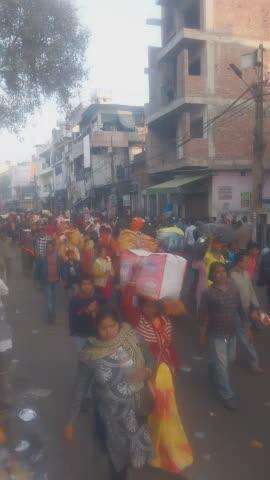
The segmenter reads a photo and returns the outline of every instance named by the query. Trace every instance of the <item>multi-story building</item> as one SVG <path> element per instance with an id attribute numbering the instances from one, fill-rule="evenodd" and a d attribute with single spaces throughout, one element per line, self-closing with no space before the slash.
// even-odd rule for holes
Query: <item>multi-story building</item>
<path id="1" fill-rule="evenodd" d="M 111 214 L 117 207 L 120 212 L 125 208 L 129 209 L 131 205 L 131 199 L 130 194 L 137 190 L 137 185 L 132 179 L 130 170 L 135 156 L 144 150 L 146 131 L 145 124 L 144 107 L 96 103 L 91 105 L 84 111 L 80 124 L 80 135 L 77 144 L 72 146 L 77 151 L 77 156 L 74 160 L 74 167 L 75 177 L 86 185 L 86 190 L 90 198 L 90 204 L 101 209 L 110 209 Z"/>
<path id="2" fill-rule="evenodd" d="M 1 208 L 4 208 L 8 210 L 31 210 L 34 208 L 35 198 L 35 183 L 34 179 L 35 175 L 32 162 L 24 162 L 19 164 L 7 165 L 0 176 L 0 194 Z"/>
<path id="3" fill-rule="evenodd" d="M 141 181 L 136 181 L 136 175 L 131 175 L 131 168 L 134 163 L 134 158 L 145 150 L 146 127 L 145 126 L 144 107 L 116 105 L 105 103 L 94 103 L 84 110 L 81 104 L 53 131 L 50 143 L 44 146 L 38 146 L 35 161 L 37 169 L 37 189 L 43 207 L 52 209 L 58 212 L 74 206 L 87 205 L 102 209 L 110 208 L 111 214 L 117 206 L 120 211 L 131 207 L 131 203 L 139 205 L 141 196 Z"/>
<path id="4" fill-rule="evenodd" d="M 48 209 L 52 208 L 54 186 L 53 179 L 52 156 L 52 149 L 51 144 L 47 144 L 43 145 L 36 145 L 36 152 L 34 156 L 35 174 L 36 190 L 37 190 L 40 208 Z"/>
<path id="5" fill-rule="evenodd" d="M 244 94 L 246 87 L 230 67 L 230 63 L 240 67 L 246 54 L 253 53 L 263 42 L 265 69 L 267 73 L 270 59 L 270 22 L 269 5 L 267 1 L 236 0 L 160 0 L 161 10 L 161 27 L 162 47 L 149 49 L 149 77 L 150 95 L 147 121 L 148 125 L 147 163 L 152 185 L 147 191 L 148 212 L 155 216 L 168 202 L 173 203 L 174 213 L 187 217 L 215 217 L 228 210 L 238 215 L 250 212 L 252 184 L 251 168 L 253 155 L 252 148 L 254 129 L 254 103 L 251 90 Z M 269 151 L 266 147 L 264 184 L 262 194 L 265 205 L 270 201 L 270 182 L 267 161 Z M 251 85 L 256 79 L 256 68 L 246 68 L 242 76 Z M 211 123 L 214 118 L 225 111 L 243 92 L 242 98 L 225 114 Z M 160 22 L 152 21 L 156 25 Z"/>
<path id="6" fill-rule="evenodd" d="M 53 129 L 50 141 L 45 145 L 37 145 L 34 157 L 34 162 L 36 166 L 36 180 L 39 199 L 42 207 L 57 211 L 58 212 L 72 207 L 77 198 L 74 194 L 74 189 L 76 189 L 76 180 L 74 176 L 73 161 L 73 151 L 77 145 L 76 141 L 79 121 L 80 121 L 83 109 L 81 104 L 68 115 L 65 121 L 59 122 L 57 128 Z"/>

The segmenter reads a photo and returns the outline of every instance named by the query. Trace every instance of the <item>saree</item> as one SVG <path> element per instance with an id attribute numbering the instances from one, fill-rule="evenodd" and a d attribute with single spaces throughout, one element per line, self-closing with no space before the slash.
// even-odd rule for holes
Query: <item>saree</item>
<path id="1" fill-rule="evenodd" d="M 173 383 L 172 375 L 169 368 L 166 364 L 162 363 L 159 367 L 152 386 L 155 399 L 155 405 L 153 413 L 149 417 L 148 423 L 155 454 L 154 458 L 149 462 L 152 467 L 156 467 L 171 473 L 176 474 L 180 473 L 193 463 L 193 457 L 192 450 L 185 434 L 179 413 L 177 408 Z"/>

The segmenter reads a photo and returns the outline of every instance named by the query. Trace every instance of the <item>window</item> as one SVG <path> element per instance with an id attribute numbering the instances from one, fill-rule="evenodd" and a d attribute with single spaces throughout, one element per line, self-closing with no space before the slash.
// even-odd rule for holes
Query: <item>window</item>
<path id="1" fill-rule="evenodd" d="M 116 175 L 118 180 L 122 180 L 125 179 L 126 174 L 125 169 L 126 168 L 122 165 L 118 165 L 116 169 Z"/>
<path id="2" fill-rule="evenodd" d="M 202 113 L 198 114 L 191 113 L 190 116 L 190 136 L 193 138 L 203 138 L 204 136 L 204 126 L 203 115 Z"/>
<path id="3" fill-rule="evenodd" d="M 188 28 L 200 29 L 200 0 L 194 0 L 191 5 L 187 8 L 184 14 L 184 25 L 187 29 Z"/>
<path id="4" fill-rule="evenodd" d="M 218 199 L 221 201 L 228 200 L 232 200 L 232 192 L 233 194 L 232 187 L 230 186 L 219 186 L 218 189 Z"/>
<path id="5" fill-rule="evenodd" d="M 76 181 L 80 181 L 84 180 L 84 157 L 82 154 L 81 156 L 74 160 L 74 169 L 75 177 Z"/>
<path id="6" fill-rule="evenodd" d="M 62 174 L 62 165 L 56 165 L 55 168 L 55 175 L 58 176 Z"/>
<path id="7" fill-rule="evenodd" d="M 104 155 L 108 154 L 108 147 L 91 147 L 91 153 L 94 155 Z"/>
<path id="8" fill-rule="evenodd" d="M 188 70 L 189 75 L 194 76 L 200 76 L 201 74 L 201 58 L 199 57 L 196 59 L 192 59 L 194 60 L 189 61 Z"/>
<path id="9" fill-rule="evenodd" d="M 251 207 L 251 192 L 242 192 L 241 195 L 241 208 L 245 209 L 245 208 L 247 209 Z"/>

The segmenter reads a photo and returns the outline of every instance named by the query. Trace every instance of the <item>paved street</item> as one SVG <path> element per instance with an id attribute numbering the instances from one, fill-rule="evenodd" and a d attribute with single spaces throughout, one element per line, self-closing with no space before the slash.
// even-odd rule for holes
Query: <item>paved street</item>
<path id="1" fill-rule="evenodd" d="M 181 354 L 182 367 L 191 367 L 183 370 L 177 381 L 177 390 L 181 414 L 186 432 L 194 450 L 194 466 L 185 472 L 187 480 L 269 480 L 270 458 L 269 425 L 270 409 L 270 332 L 256 338 L 265 373 L 262 377 L 254 377 L 239 365 L 234 366 L 234 383 L 241 401 L 241 407 L 238 413 L 227 412 L 209 395 L 206 373 L 207 362 L 197 357 L 192 326 L 185 324 L 178 327 L 178 347 Z M 14 330 L 15 346 L 13 358 L 19 360 L 13 376 L 18 395 L 30 388 L 49 390 L 48 395 L 35 402 L 35 408 L 39 409 L 43 439 L 49 448 L 48 465 L 48 480 L 83 480 L 92 479 L 107 480 L 107 463 L 92 441 L 90 423 L 87 415 L 82 415 L 79 422 L 76 440 L 73 446 L 66 446 L 62 438 L 76 366 L 76 355 L 71 341 L 68 335 L 66 310 L 67 302 L 62 291 L 59 297 L 57 324 L 49 328 L 43 321 L 43 296 L 33 285 L 31 278 L 24 278 L 20 272 L 20 263 L 17 259 L 11 283 L 9 318 Z M 130 474 L 130 479 L 173 479 L 169 474 L 149 470 L 136 474 Z M 255 440 L 262 443 L 263 448 L 252 448 L 250 443 Z"/>

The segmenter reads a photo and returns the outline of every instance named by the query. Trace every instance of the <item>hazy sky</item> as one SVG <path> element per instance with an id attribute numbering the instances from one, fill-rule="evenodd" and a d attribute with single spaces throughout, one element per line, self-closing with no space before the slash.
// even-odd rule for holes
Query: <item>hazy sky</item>
<path id="1" fill-rule="evenodd" d="M 90 70 L 89 79 L 82 92 L 81 99 L 86 102 L 91 97 L 91 93 L 96 89 L 110 93 L 114 102 L 140 105 L 148 100 L 148 77 L 144 73 L 144 69 L 147 65 L 147 46 L 152 45 L 159 45 L 160 35 L 159 27 L 146 26 L 146 17 L 159 17 L 160 10 L 155 4 L 155 0 L 74 0 L 79 9 L 81 19 L 89 28 L 91 32 L 91 38 L 87 60 Z M 46 104 L 43 109 L 31 118 L 25 128 L 20 134 L 20 138 L 4 131 L 0 136 L 1 151 L 0 162 L 11 161 L 24 161 L 30 159 L 33 152 L 35 144 L 45 143 L 49 139 L 51 129 L 55 127 L 59 114 L 53 104 Z"/>

